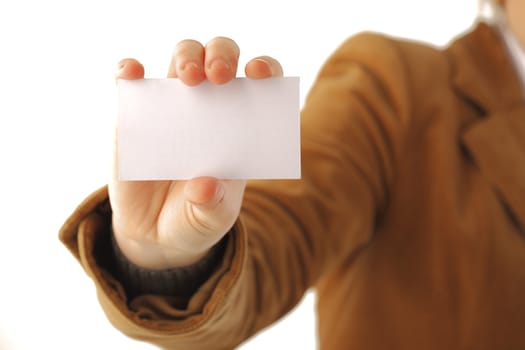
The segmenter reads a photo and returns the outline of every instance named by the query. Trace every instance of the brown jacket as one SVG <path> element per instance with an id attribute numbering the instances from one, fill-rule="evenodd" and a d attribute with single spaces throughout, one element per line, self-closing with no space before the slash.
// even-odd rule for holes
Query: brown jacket
<path id="1" fill-rule="evenodd" d="M 64 225 L 59 236 L 78 259 L 95 282 L 102 307 L 113 324 L 129 336 L 147 340 L 169 349 L 230 349 L 288 312 L 311 286 L 318 292 L 319 337 L 321 349 L 525 349 L 525 97 L 499 34 L 485 24 L 480 24 L 445 50 L 371 34 L 361 34 L 345 42 L 327 61 L 308 97 L 302 113 L 302 145 L 303 173 L 301 181 L 252 181 L 247 187 L 244 205 L 220 268 L 187 302 L 187 308 L 176 308 L 185 303 L 175 298 L 144 294 L 128 301 L 120 284 L 105 267 L 111 217 L 105 188 L 89 197 Z"/>

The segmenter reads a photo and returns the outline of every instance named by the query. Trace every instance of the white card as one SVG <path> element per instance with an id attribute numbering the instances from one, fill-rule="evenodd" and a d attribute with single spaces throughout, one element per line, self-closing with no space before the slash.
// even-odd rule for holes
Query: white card
<path id="1" fill-rule="evenodd" d="M 180 180 L 203 176 L 211 176 L 224 179 L 295 179 L 301 176 L 300 152 L 299 77 L 286 77 L 257 80 L 238 78 L 224 85 L 216 85 L 206 82 L 194 87 L 187 86 L 177 79 L 118 80 L 118 100 L 119 108 L 117 130 L 119 180 Z"/>

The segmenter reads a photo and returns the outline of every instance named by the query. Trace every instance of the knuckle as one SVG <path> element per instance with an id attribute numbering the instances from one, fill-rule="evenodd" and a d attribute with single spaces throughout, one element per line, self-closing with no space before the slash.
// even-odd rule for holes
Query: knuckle
<path id="1" fill-rule="evenodd" d="M 173 53 L 175 55 L 186 54 L 200 50 L 204 47 L 202 45 L 199 41 L 192 39 L 184 39 L 176 44 L 174 48 Z"/>
<path id="2" fill-rule="evenodd" d="M 201 46 L 201 43 L 198 41 L 194 39 L 184 39 L 180 41 L 176 44 L 176 47 L 185 46 Z"/>
<path id="3" fill-rule="evenodd" d="M 206 45 L 206 47 L 220 47 L 221 49 L 225 49 L 230 51 L 235 55 L 239 55 L 240 51 L 240 49 L 236 42 L 232 39 L 227 37 L 221 36 L 217 36 L 209 41 Z"/>
<path id="4" fill-rule="evenodd" d="M 186 203 L 184 209 L 184 213 L 185 219 L 191 228 L 203 238 L 208 239 L 213 231 L 213 227 L 208 223 L 206 222 L 205 218 L 201 217 L 196 213 L 195 208 L 191 203 Z"/>

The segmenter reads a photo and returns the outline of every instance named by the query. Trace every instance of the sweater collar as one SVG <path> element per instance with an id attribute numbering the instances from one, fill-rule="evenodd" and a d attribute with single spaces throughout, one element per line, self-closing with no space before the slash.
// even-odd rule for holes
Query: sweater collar
<path id="1" fill-rule="evenodd" d="M 521 83 L 524 92 L 525 94 L 525 49 L 519 42 L 517 38 L 508 26 L 506 18 L 503 14 L 497 16 L 501 18 L 495 22 L 496 27 L 498 28 L 505 43 Z M 500 10 L 499 12 L 504 12 Z"/>

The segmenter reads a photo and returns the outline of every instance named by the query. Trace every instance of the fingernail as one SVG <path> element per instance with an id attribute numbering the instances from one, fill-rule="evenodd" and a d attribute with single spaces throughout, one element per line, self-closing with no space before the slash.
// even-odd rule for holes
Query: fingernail
<path id="1" fill-rule="evenodd" d="M 220 183 L 219 183 L 216 188 L 215 195 L 213 199 L 213 204 L 215 205 L 221 202 L 223 199 L 225 193 L 224 186 Z"/>
<path id="2" fill-rule="evenodd" d="M 182 63 L 179 67 L 179 70 L 182 72 L 188 70 L 197 70 L 199 69 L 199 65 L 196 62 L 190 61 Z"/>
<path id="3" fill-rule="evenodd" d="M 212 70 L 227 70 L 231 71 L 231 66 L 223 59 L 217 58 L 219 59 L 215 59 L 209 64 L 208 68 Z"/>
<path id="4" fill-rule="evenodd" d="M 275 75 L 275 72 L 271 63 L 266 60 L 262 58 L 257 58 L 253 60 L 264 64 L 266 64 L 265 65 L 272 76 Z"/>

